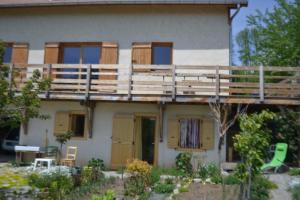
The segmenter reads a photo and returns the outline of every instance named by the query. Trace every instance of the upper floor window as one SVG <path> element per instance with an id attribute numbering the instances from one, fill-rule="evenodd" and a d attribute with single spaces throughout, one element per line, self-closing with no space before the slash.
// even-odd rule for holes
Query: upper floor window
<path id="1" fill-rule="evenodd" d="M 7 45 L 5 48 L 3 60 L 3 63 L 11 63 L 12 57 L 12 49 L 13 49 L 11 45 Z"/>
<path id="2" fill-rule="evenodd" d="M 101 45 L 99 44 L 91 44 L 85 43 L 87 44 L 82 43 L 84 44 L 71 45 L 73 44 L 68 45 L 68 44 L 63 45 L 63 58 L 62 62 L 65 64 L 98 64 L 102 61 L 100 61 L 101 57 Z"/>
<path id="3" fill-rule="evenodd" d="M 159 65 L 168 65 L 172 64 L 172 44 L 170 43 L 153 43 L 152 46 L 152 64 Z"/>

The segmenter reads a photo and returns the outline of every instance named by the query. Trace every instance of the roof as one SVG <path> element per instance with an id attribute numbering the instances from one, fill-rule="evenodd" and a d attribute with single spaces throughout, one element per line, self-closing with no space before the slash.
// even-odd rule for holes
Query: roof
<path id="1" fill-rule="evenodd" d="M 49 6 L 55 6 L 78 5 L 139 5 L 160 4 L 164 4 L 168 5 L 173 4 L 188 4 L 195 5 L 199 4 L 199 5 L 203 4 L 220 5 L 235 5 L 239 4 L 243 5 L 247 5 L 248 1 L 249 0 L 1 0 L 0 3 L 0 7 L 5 7 L 9 8 L 16 7 L 26 7 Z"/>

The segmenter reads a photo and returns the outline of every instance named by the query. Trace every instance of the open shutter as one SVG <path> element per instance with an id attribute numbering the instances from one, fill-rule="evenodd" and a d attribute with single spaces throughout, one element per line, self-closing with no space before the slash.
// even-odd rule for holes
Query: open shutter
<path id="1" fill-rule="evenodd" d="M 151 64 L 152 56 L 151 57 L 152 50 L 151 43 L 133 43 L 132 50 L 132 64 Z"/>
<path id="2" fill-rule="evenodd" d="M 213 150 L 214 148 L 214 140 L 215 136 L 214 125 L 214 121 L 211 119 L 202 119 L 202 121 L 201 126 L 202 126 L 200 134 L 201 142 L 201 149 L 208 150 Z"/>
<path id="3" fill-rule="evenodd" d="M 46 43 L 45 45 L 44 60 L 44 64 L 58 64 L 59 62 L 59 43 Z M 56 78 L 56 75 L 52 73 L 51 79 L 52 78 Z M 52 71 L 56 71 L 56 69 L 52 69 Z"/>
<path id="4" fill-rule="evenodd" d="M 168 148 L 172 148 L 174 149 L 178 147 L 179 133 L 179 124 L 178 119 L 169 119 L 168 122 Z"/>
<path id="5" fill-rule="evenodd" d="M 69 119 L 70 113 L 68 112 L 57 112 L 55 116 L 54 134 L 54 135 L 58 135 L 66 133 L 68 130 L 69 132 L 70 122 L 70 117 Z"/>
<path id="6" fill-rule="evenodd" d="M 29 45 L 26 43 L 15 43 L 14 45 L 13 43 L 12 59 L 12 63 L 15 64 L 27 64 L 28 62 L 28 49 Z"/>
<path id="7" fill-rule="evenodd" d="M 102 42 L 101 57 L 101 64 L 112 64 L 114 65 L 118 63 L 118 45 L 117 43 L 109 42 Z M 117 79 L 117 75 L 100 75 L 99 79 L 104 80 L 115 80 Z M 118 72 L 117 71 L 116 69 L 102 69 L 101 71 L 100 69 L 100 74 L 101 74 L 101 72 L 114 73 Z"/>
<path id="8" fill-rule="evenodd" d="M 112 141 L 111 162 L 111 167 L 112 169 L 116 169 L 120 167 L 125 166 L 127 162 L 127 160 L 133 159 L 134 149 L 134 116 L 130 114 L 121 114 L 119 115 L 115 115 L 113 119 L 112 136 Z"/>

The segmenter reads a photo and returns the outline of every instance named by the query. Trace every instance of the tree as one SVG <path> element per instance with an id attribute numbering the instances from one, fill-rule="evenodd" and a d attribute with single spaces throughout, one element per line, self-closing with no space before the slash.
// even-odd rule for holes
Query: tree
<path id="1" fill-rule="evenodd" d="M 3 64 L 4 46 L 0 40 L 0 127 L 7 126 L 15 126 L 20 123 L 23 125 L 23 130 L 26 135 L 27 129 L 27 124 L 30 118 L 39 118 L 44 119 L 48 117 L 47 115 L 43 115 L 39 113 L 39 111 L 41 104 L 41 100 L 38 95 L 50 88 L 51 80 L 47 78 L 42 78 L 41 74 L 39 70 L 35 70 L 32 75 L 27 82 L 25 82 L 20 92 L 14 92 L 11 88 L 12 85 L 15 85 L 14 81 L 14 77 L 18 76 L 18 72 L 10 71 L 9 67 Z M 10 73 L 12 78 L 10 79 Z"/>
<path id="2" fill-rule="evenodd" d="M 248 28 L 244 29 L 238 34 L 236 39 L 239 49 L 239 57 L 244 65 L 257 65 L 282 66 L 299 66 L 300 64 L 300 0 L 289 1 L 283 0 L 277 0 L 277 4 L 272 11 L 267 11 L 264 13 L 257 11 L 255 15 L 248 16 Z"/>
<path id="3" fill-rule="evenodd" d="M 252 180 L 260 173 L 260 169 L 264 162 L 271 137 L 271 131 L 268 127 L 267 122 L 274 119 L 276 114 L 267 110 L 264 110 L 260 113 L 254 113 L 249 115 L 245 114 L 241 115 L 239 119 L 241 132 L 238 135 L 234 136 L 234 148 L 239 154 L 241 158 L 241 163 L 238 164 L 236 173 L 238 177 L 243 183 L 244 186 L 242 191 L 243 197 L 242 199 L 250 199 L 250 195 Z"/>
<path id="4" fill-rule="evenodd" d="M 219 138 L 218 145 L 219 166 L 220 168 L 221 166 L 221 153 L 222 147 L 224 143 L 224 139 L 228 131 L 234 124 L 240 115 L 242 115 L 247 112 L 248 105 L 244 106 L 243 107 L 240 103 L 236 106 L 236 110 L 235 112 L 232 104 L 225 103 L 221 103 L 218 101 L 211 101 L 209 104 L 212 114 L 213 117 L 217 123 L 218 127 Z"/>

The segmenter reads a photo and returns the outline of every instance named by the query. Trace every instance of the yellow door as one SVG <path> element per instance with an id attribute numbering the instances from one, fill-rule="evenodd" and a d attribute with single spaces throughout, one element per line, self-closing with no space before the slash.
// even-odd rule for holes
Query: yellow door
<path id="1" fill-rule="evenodd" d="M 125 166 L 128 159 L 132 159 L 134 155 L 134 123 L 134 116 L 132 115 L 127 115 L 121 114 L 123 115 L 115 115 L 113 120 L 112 141 L 111 162 L 111 167 L 112 169 L 116 169 L 120 167 Z"/>

